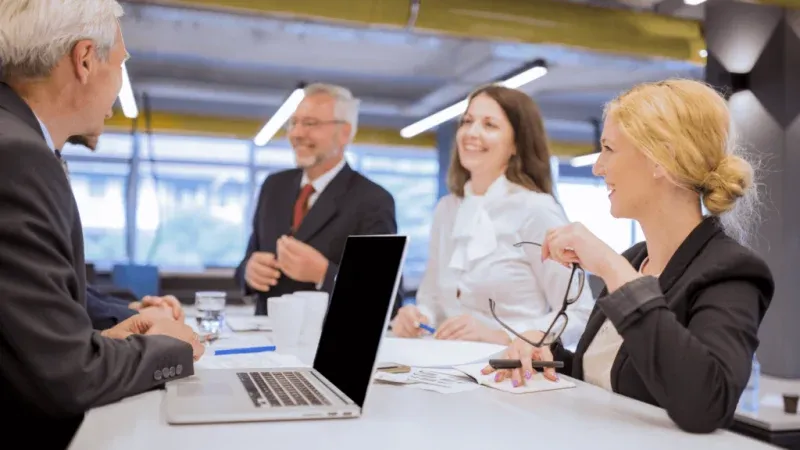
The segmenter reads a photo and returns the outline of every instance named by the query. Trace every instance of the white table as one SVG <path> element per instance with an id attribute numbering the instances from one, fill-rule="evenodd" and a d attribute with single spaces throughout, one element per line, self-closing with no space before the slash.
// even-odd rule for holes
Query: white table
<path id="1" fill-rule="evenodd" d="M 500 448 L 591 449 L 605 448 L 690 449 L 709 448 L 725 450 L 775 448 L 728 431 L 719 431 L 709 435 L 696 435 L 680 431 L 661 409 L 605 391 L 599 388 L 576 380 L 577 388 L 531 394 L 517 395 L 486 388 L 449 395 L 398 386 L 373 384 L 363 417 L 357 419 L 172 426 L 166 423 L 162 407 L 164 391 L 150 392 L 90 411 L 70 446 L 71 450 L 207 449 L 212 450 L 267 448 L 315 449 L 319 448 L 374 449 L 496 449 Z"/>

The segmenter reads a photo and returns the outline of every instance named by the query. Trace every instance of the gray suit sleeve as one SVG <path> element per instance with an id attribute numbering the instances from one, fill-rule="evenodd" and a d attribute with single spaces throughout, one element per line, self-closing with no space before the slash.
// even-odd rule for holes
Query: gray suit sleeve
<path id="1" fill-rule="evenodd" d="M 175 375 L 168 380 L 193 375 L 192 349 L 190 345 L 166 336 L 136 336 L 123 340 L 106 338 L 92 328 L 91 320 L 79 299 L 85 294 L 82 267 L 76 267 L 75 252 L 72 232 L 80 223 L 70 186 L 57 160 L 38 146 L 23 142 L 11 143 L 0 139 L 0 269 L 0 378 L 32 407 L 57 417 L 73 416 L 92 408 L 152 389 L 165 381 L 164 374 Z"/>

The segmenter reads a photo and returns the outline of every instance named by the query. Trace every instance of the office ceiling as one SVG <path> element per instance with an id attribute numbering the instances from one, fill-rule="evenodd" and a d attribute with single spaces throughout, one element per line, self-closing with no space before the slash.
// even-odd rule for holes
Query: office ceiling
<path id="1" fill-rule="evenodd" d="M 639 54 L 612 53 L 591 48 L 595 34 L 599 46 L 625 46 L 626 42 L 586 12 L 586 7 L 621 8 L 628 12 L 655 11 L 689 21 L 702 17 L 702 6 L 685 6 L 682 0 L 570 0 L 570 8 L 582 8 L 580 19 L 573 19 L 562 5 L 542 0 L 530 0 L 555 14 L 563 14 L 561 21 L 571 26 L 596 26 L 581 33 L 553 34 L 552 42 L 526 42 L 522 39 L 496 39 L 497 28 L 473 26 L 477 38 L 435 30 L 443 22 L 419 16 L 421 30 L 283 15 L 251 14 L 241 10 L 206 9 L 206 0 L 158 3 L 143 0 L 123 2 L 127 14 L 121 20 L 126 43 L 132 58 L 127 65 L 136 95 L 146 94 L 154 111 L 267 120 L 299 82 L 324 81 L 348 86 L 362 101 L 361 126 L 398 129 L 463 98 L 476 86 L 493 81 L 535 59 L 545 59 L 550 70 L 546 76 L 522 88 L 537 100 L 546 118 L 546 127 L 552 140 L 592 143 L 595 135 L 592 120 L 600 117 L 603 104 L 621 91 L 641 82 L 676 76 L 702 78 L 704 68 L 697 58 L 642 55 L 649 48 L 660 49 L 655 33 L 629 37 Z M 547 28 L 549 17 L 528 17 L 520 27 Z M 299 3 L 332 5 L 336 0 L 309 0 Z M 477 5 L 491 0 L 463 0 L 464 5 Z M 558 44 L 573 39 L 584 47 Z M 661 20 L 651 14 L 642 20 Z M 457 0 L 438 0 L 447 4 Z"/>

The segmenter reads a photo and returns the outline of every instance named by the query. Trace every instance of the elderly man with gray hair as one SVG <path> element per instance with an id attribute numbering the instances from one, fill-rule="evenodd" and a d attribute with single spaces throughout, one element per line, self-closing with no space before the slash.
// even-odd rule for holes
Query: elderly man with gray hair
<path id="1" fill-rule="evenodd" d="M 257 294 L 256 315 L 267 314 L 267 298 L 300 291 L 315 290 L 331 293 L 346 240 L 349 235 L 395 234 L 397 230 L 394 199 L 388 191 L 350 168 L 345 159 L 345 150 L 356 136 L 359 102 L 346 88 L 326 84 L 312 84 L 304 89 L 304 97 L 287 123 L 288 137 L 294 151 L 297 168 L 271 174 L 262 185 L 253 221 L 252 232 L 245 256 L 236 272 L 236 279 L 247 294 Z"/>
<path id="2" fill-rule="evenodd" d="M 116 0 L 1 0 L 0 7 L 0 213 L 0 397 L 8 414 L 4 419 L 4 429 L 12 434 L 32 426 L 39 430 L 23 435 L 27 447 L 66 448 L 86 410 L 152 389 L 170 380 L 193 375 L 193 361 L 204 353 L 196 334 L 181 321 L 168 320 L 156 322 L 139 314 L 103 332 L 95 331 L 85 308 L 86 285 L 82 226 L 75 200 L 58 152 L 70 136 L 99 137 L 122 84 L 122 64 L 128 58 L 118 21 L 123 10 Z"/>

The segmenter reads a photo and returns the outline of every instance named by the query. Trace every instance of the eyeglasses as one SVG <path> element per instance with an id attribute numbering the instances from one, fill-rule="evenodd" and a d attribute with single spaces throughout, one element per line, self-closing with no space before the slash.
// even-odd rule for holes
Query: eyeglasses
<path id="1" fill-rule="evenodd" d="M 290 118 L 284 125 L 286 130 L 289 131 L 296 127 L 300 125 L 305 128 L 315 128 L 319 127 L 323 125 L 332 124 L 341 124 L 346 122 L 342 120 L 322 120 L 311 118 L 304 118 L 300 119 L 294 118 Z"/>
<path id="2" fill-rule="evenodd" d="M 562 307 L 550 325 L 542 338 L 537 341 L 532 341 L 526 338 L 506 324 L 496 315 L 495 308 L 496 304 L 493 299 L 489 299 L 490 310 L 495 320 L 505 329 L 523 341 L 535 347 L 550 346 L 558 340 L 566 328 L 568 321 L 568 317 L 566 311 L 568 305 L 575 303 L 581 296 L 584 286 L 586 276 L 584 269 L 577 264 L 573 264 L 571 273 L 565 294 Z M 513 245 L 517 247 L 524 245 L 533 245 L 541 247 L 542 244 L 526 241 L 522 241 Z M 577 278 L 577 289 L 573 292 L 573 283 Z"/>

